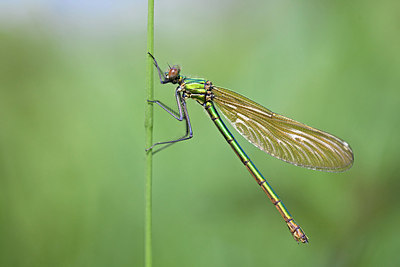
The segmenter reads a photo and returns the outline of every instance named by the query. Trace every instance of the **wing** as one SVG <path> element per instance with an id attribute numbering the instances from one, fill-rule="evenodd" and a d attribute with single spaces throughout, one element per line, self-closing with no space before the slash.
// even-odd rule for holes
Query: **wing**
<path id="1" fill-rule="evenodd" d="M 337 172 L 343 171 L 351 167 L 354 159 L 352 150 L 346 142 L 332 135 L 275 113 L 241 95 L 226 89 L 214 86 L 212 90 L 214 97 L 213 101 L 224 115 L 238 132 L 254 145 L 263 151 L 277 158 L 292 164 L 302 167 L 324 171 Z"/>

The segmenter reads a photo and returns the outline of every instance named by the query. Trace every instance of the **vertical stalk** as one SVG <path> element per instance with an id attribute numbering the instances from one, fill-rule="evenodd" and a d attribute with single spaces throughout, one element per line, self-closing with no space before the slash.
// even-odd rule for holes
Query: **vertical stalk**
<path id="1" fill-rule="evenodd" d="M 146 153 L 146 163 L 145 200 L 145 267 L 152 267 L 152 152 L 151 150 Z M 147 51 L 154 55 L 154 0 L 148 0 L 148 14 L 147 37 Z M 145 115 L 145 124 L 146 148 L 150 147 L 153 142 L 153 104 L 146 102 Z M 146 52 L 147 60 L 147 79 L 146 83 L 147 91 L 147 99 L 154 99 L 154 81 L 153 77 L 154 71 L 153 63 L 151 58 Z"/>

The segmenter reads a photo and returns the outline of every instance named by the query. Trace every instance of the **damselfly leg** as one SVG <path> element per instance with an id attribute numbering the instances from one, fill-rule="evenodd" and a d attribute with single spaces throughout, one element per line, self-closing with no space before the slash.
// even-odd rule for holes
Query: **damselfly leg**
<path id="1" fill-rule="evenodd" d="M 148 102 L 155 103 L 162 108 L 169 114 L 179 121 L 183 121 L 183 119 L 186 123 L 186 134 L 180 138 L 174 140 L 154 143 L 150 148 L 146 149 L 146 151 L 148 151 L 159 145 L 167 145 L 155 151 L 153 151 L 153 154 L 160 151 L 161 150 L 174 143 L 182 141 L 187 140 L 193 137 L 193 133 L 191 124 L 187 109 L 186 102 L 182 97 L 178 90 L 176 88 L 175 95 L 179 113 L 170 108 L 164 104 L 160 101 L 156 100 L 148 100 Z"/>

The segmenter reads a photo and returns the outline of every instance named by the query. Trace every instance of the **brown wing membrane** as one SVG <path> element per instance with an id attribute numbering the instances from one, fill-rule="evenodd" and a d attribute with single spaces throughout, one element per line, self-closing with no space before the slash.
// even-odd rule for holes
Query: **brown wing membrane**
<path id="1" fill-rule="evenodd" d="M 263 151 L 279 159 L 302 167 L 324 171 L 337 172 L 343 171 L 351 167 L 353 162 L 353 153 L 349 145 L 344 141 L 332 135 L 280 115 L 271 111 L 243 96 L 227 89 L 214 87 L 212 91 L 214 95 L 214 102 L 223 114 L 228 119 L 235 129 L 251 143 Z"/>

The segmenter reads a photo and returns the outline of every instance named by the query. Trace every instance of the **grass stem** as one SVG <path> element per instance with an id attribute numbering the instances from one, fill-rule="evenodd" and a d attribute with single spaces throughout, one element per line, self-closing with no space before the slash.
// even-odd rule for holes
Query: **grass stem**
<path id="1" fill-rule="evenodd" d="M 146 153 L 145 177 L 145 267 L 152 267 L 152 158 L 152 152 L 151 150 Z M 148 0 L 148 13 L 147 36 L 147 51 L 154 55 L 154 0 Z M 145 139 L 146 148 L 150 147 L 153 142 L 153 105 L 146 101 L 145 108 Z M 147 60 L 146 83 L 147 95 L 146 93 L 147 99 L 154 99 L 154 81 L 153 77 L 154 71 L 153 63 L 151 58 L 146 52 Z"/>

